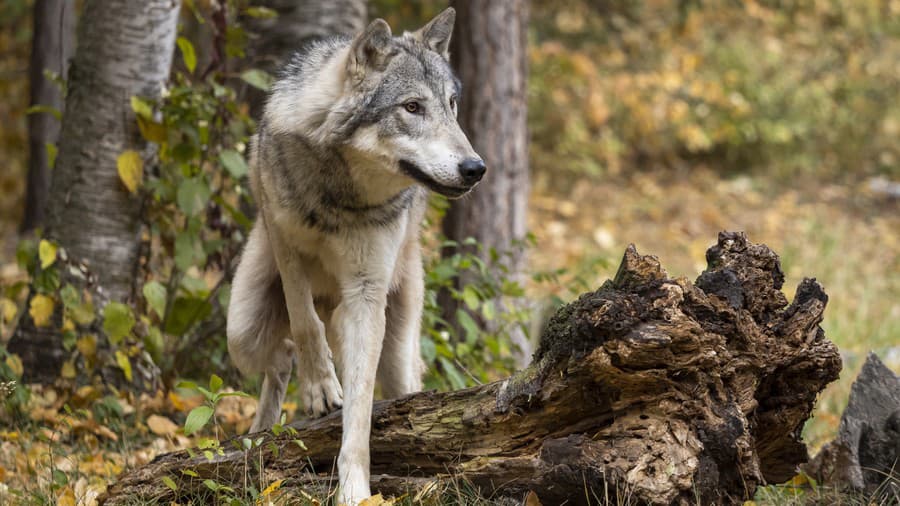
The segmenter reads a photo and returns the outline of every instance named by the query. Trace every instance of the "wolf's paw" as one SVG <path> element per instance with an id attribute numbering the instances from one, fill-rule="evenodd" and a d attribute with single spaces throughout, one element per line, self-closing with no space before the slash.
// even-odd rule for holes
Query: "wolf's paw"
<path id="1" fill-rule="evenodd" d="M 342 398 L 343 394 L 341 386 L 337 378 L 332 361 L 329 359 L 323 367 L 310 368 L 305 370 L 299 370 L 299 386 L 302 400 L 306 413 L 313 417 L 320 417 L 342 407 Z"/>

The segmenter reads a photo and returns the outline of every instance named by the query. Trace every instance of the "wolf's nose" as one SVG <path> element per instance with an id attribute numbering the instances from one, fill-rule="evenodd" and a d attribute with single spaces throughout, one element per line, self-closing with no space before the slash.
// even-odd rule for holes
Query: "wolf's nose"
<path id="1" fill-rule="evenodd" d="M 459 164 L 458 167 L 460 174 L 465 184 L 472 185 L 480 181 L 486 172 L 486 167 L 482 159 L 466 159 Z"/>

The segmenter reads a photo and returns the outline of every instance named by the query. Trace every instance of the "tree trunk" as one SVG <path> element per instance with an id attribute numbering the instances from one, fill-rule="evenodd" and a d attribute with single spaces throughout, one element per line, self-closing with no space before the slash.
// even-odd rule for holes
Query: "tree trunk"
<path id="1" fill-rule="evenodd" d="M 120 180 L 117 170 L 117 157 L 126 150 L 137 150 L 145 161 L 152 157 L 152 150 L 140 135 L 130 103 L 131 96 L 158 97 L 169 74 L 179 12 L 179 2 L 172 0 L 149 0 L 138 2 L 123 0 L 89 0 L 85 4 L 78 33 L 78 45 L 70 72 L 58 158 L 54 169 L 47 209 L 47 230 L 44 235 L 64 248 L 73 263 L 86 265 L 98 282 L 94 289 L 102 303 L 108 300 L 128 301 L 132 298 L 139 258 L 141 198 L 129 193 Z M 58 374 L 62 352 L 59 332 L 35 329 L 31 318 L 23 318 L 10 343 L 9 350 L 22 356 L 27 380 L 45 380 Z"/>
<path id="2" fill-rule="evenodd" d="M 475 149 L 484 159 L 488 168 L 487 175 L 470 197 L 453 202 L 443 221 L 443 231 L 447 238 L 460 242 L 469 237 L 475 237 L 484 247 L 483 256 L 487 258 L 489 249 L 511 254 L 506 264 L 511 278 L 520 280 L 524 257 L 520 244 L 525 238 L 529 183 L 526 116 L 527 110 L 526 84 L 527 66 L 527 0 L 492 1 L 486 0 L 455 0 L 450 3 L 457 11 L 457 21 L 451 43 L 451 59 L 464 87 L 459 106 L 459 121 Z M 516 359 L 521 367 L 528 363 L 532 349 L 523 332 L 517 330 L 513 333 L 514 343 L 520 348 Z M 445 295 L 441 298 L 446 321 L 455 321 L 459 303 Z M 467 281 L 464 276 L 459 282 L 463 286 Z"/>
<path id="3" fill-rule="evenodd" d="M 533 490 L 544 504 L 585 504 L 625 496 L 636 503 L 671 504 L 724 504 L 752 498 L 757 485 L 787 481 L 808 455 L 799 435 L 819 392 L 838 376 L 842 364 L 837 350 L 819 327 L 828 298 L 814 279 L 802 281 L 790 306 L 780 290 L 783 280 L 777 256 L 765 246 L 750 244 L 743 234 L 723 233 L 707 254 L 709 266 L 694 285 L 685 278 L 670 279 L 654 256 L 641 256 L 630 246 L 614 280 L 557 311 L 546 331 L 531 366 L 504 381 L 448 393 L 425 392 L 375 404 L 371 441 L 372 487 L 386 494 L 406 493 L 448 477 L 466 480 L 486 495 L 520 497 Z M 184 502 L 203 491 L 206 477 L 241 490 L 242 484 L 287 479 L 282 488 L 311 490 L 331 485 L 329 476 L 342 438 L 339 412 L 323 418 L 294 424 L 296 433 L 261 433 L 262 443 L 247 451 L 238 440 L 221 444 L 225 453 L 210 460 L 184 451 L 163 455 L 147 465 L 127 473 L 109 488 L 102 504 L 124 504 L 139 501 Z M 177 494 L 162 482 L 165 475 L 177 482 Z M 194 480 L 182 472 L 189 469 L 198 474 Z"/>
<path id="4" fill-rule="evenodd" d="M 59 87 L 44 75 L 45 70 L 52 72 L 65 79 L 69 61 L 74 50 L 74 33 L 76 16 L 74 3 L 69 0 L 36 0 L 33 10 L 33 39 L 29 72 L 30 106 L 40 105 L 62 111 L 64 100 Z M 28 115 L 29 155 L 29 166 L 26 185 L 25 209 L 20 231 L 27 232 L 43 225 L 51 178 L 49 157 L 46 146 L 50 144 L 57 145 L 60 127 L 59 120 L 46 111 Z"/>
<path id="5" fill-rule="evenodd" d="M 248 18 L 244 21 L 248 29 L 259 35 L 252 48 L 253 65 L 272 73 L 294 53 L 313 40 L 338 35 L 353 35 L 364 30 L 367 19 L 367 6 L 365 0 L 265 0 L 257 3 L 275 10 L 278 14 L 277 18 L 261 19 Z M 266 94 L 254 88 L 247 88 L 248 97 L 254 117 L 260 117 Z"/>

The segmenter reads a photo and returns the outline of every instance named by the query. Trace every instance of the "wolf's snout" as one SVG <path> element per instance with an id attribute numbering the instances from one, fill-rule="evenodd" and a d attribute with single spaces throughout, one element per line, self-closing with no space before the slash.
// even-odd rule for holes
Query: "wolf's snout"
<path id="1" fill-rule="evenodd" d="M 473 185 L 481 180 L 486 171 L 486 167 L 482 159 L 467 159 L 458 164 L 458 169 L 463 181 L 467 185 Z"/>

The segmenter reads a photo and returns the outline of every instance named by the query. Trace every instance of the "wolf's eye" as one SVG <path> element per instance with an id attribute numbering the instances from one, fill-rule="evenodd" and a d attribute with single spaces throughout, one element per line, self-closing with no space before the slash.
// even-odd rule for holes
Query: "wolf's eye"
<path id="1" fill-rule="evenodd" d="M 452 95 L 449 100 L 449 105 L 450 103 L 451 108 L 455 109 L 457 106 L 457 100 L 458 100 L 456 95 Z"/>
<path id="2" fill-rule="evenodd" d="M 412 114 L 416 114 L 420 111 L 420 107 L 419 103 L 414 101 L 411 101 L 404 104 L 404 109 L 408 112 Z"/>

